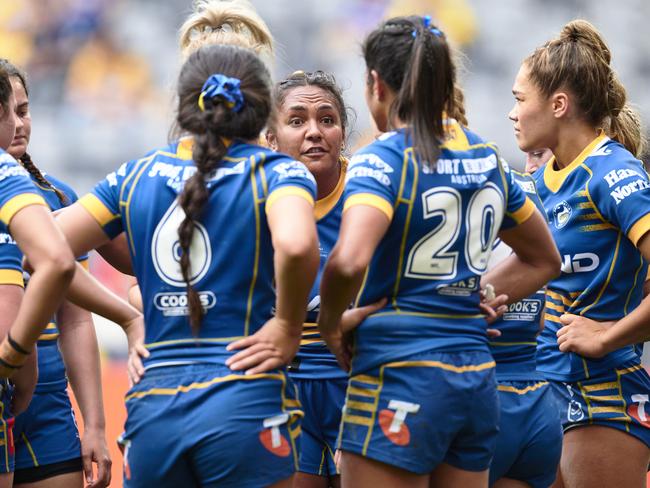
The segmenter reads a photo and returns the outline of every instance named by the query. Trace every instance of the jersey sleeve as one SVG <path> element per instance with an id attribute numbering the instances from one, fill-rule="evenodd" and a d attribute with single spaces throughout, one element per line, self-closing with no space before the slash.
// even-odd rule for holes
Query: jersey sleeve
<path id="1" fill-rule="evenodd" d="M 48 206 L 38 190 L 32 182 L 28 172 L 17 163 L 7 153 L 0 155 L 0 219 L 5 225 L 9 226 L 10 221 L 17 212 L 27 206 L 35 204 Z"/>
<path id="2" fill-rule="evenodd" d="M 510 229 L 525 222 L 532 216 L 536 209 L 535 203 L 529 198 L 515 179 L 514 174 L 506 162 L 500 159 L 499 165 L 502 172 L 505 194 L 505 213 L 501 228 L 504 229 Z"/>
<path id="3" fill-rule="evenodd" d="M 605 167 L 604 171 L 595 172 L 587 188 L 589 196 L 605 220 L 622 230 L 635 246 L 650 229 L 650 181 L 646 172 L 639 161 L 634 159 L 630 154 L 629 158 L 618 158 L 610 157 L 606 164 L 600 165 Z"/>
<path id="4" fill-rule="evenodd" d="M 388 218 L 392 220 L 402 175 L 401 166 L 405 156 L 382 146 L 378 143 L 374 143 L 369 146 L 360 150 L 352 157 L 348 166 L 344 194 L 344 211 L 356 205 L 364 205 L 374 207 L 386 214 Z"/>
<path id="5" fill-rule="evenodd" d="M 115 172 L 108 174 L 106 178 L 98 183 L 92 191 L 79 199 L 78 202 L 86 209 L 102 228 L 107 235 L 112 239 L 118 235 L 123 231 L 120 203 L 120 195 L 122 186 L 130 163 L 125 163 Z"/>
<path id="6" fill-rule="evenodd" d="M 268 191 L 268 195 L 265 207 L 267 212 L 281 197 L 290 195 L 302 197 L 313 205 L 317 195 L 315 179 L 305 165 L 301 162 L 289 159 L 280 159 L 271 163 L 265 167 L 265 172 L 267 176 Z"/>

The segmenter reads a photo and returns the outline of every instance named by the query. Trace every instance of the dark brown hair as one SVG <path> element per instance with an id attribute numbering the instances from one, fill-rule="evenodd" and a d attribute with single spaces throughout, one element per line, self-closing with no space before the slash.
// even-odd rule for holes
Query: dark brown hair
<path id="1" fill-rule="evenodd" d="M 592 24 L 584 20 L 574 20 L 564 26 L 559 36 L 534 51 L 524 62 L 529 71 L 530 78 L 546 98 L 562 88 L 569 90 L 575 99 L 577 106 L 588 123 L 605 129 L 609 136 L 623 144 L 630 152 L 637 156 L 643 151 L 643 138 L 638 114 L 626 103 L 627 93 L 611 66 L 611 52 L 601 35 Z"/>
<path id="2" fill-rule="evenodd" d="M 443 120 L 443 112 L 456 114 L 454 93 L 455 87 L 456 70 L 445 35 L 425 18 L 416 16 L 390 18 L 369 34 L 363 45 L 363 52 L 368 72 L 368 84 L 372 83 L 371 71 L 375 70 L 386 84 L 397 94 L 390 111 L 391 118 L 395 116 L 412 126 L 414 146 L 416 152 L 429 166 L 434 166 L 440 152 L 439 146 L 444 140 L 445 136 Z"/>
<path id="3" fill-rule="evenodd" d="M 183 66 L 178 83 L 178 106 L 177 123 L 180 128 L 194 137 L 193 155 L 196 171 L 187 181 L 179 198 L 179 203 L 185 213 L 185 218 L 178 229 L 181 252 L 180 264 L 183 277 L 187 285 L 190 322 L 193 333 L 197 336 L 203 315 L 203 310 L 199 296 L 190 283 L 190 247 L 196 223 L 201 219 L 209 194 L 205 179 L 218 168 L 227 151 L 228 144 L 234 139 L 252 140 L 258 137 L 268 119 L 271 110 L 270 77 L 262 61 L 250 50 L 228 45 L 210 45 L 198 49 L 191 54 Z M 240 80 L 240 89 L 244 99 L 243 107 L 237 112 L 227 106 L 226 102 L 218 97 L 205 104 L 205 111 L 200 110 L 198 102 L 203 85 L 212 74 L 220 74 Z"/>
<path id="4" fill-rule="evenodd" d="M 61 203 L 65 205 L 69 203 L 69 201 L 65 194 L 53 185 L 47 180 L 32 160 L 30 154 L 26 152 L 18 158 L 21 164 L 30 174 L 39 185 L 54 192 Z M 26 73 L 8 60 L 0 58 L 0 66 L 8 75 L 10 79 L 15 78 L 19 80 L 27 96 L 29 97 L 29 92 Z"/>

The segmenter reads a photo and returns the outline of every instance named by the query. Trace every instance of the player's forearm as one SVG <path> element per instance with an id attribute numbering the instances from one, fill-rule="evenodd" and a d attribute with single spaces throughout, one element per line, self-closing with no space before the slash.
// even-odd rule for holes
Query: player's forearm
<path id="1" fill-rule="evenodd" d="M 136 317 L 140 315 L 140 312 L 106 288 L 87 272 L 83 268 L 81 265 L 77 264 L 77 271 L 68 291 L 67 298 L 76 305 L 84 309 L 88 310 L 104 317 L 122 326 Z"/>
<path id="2" fill-rule="evenodd" d="M 301 332 L 305 318 L 309 293 L 313 284 L 318 269 L 319 259 L 316 241 L 306 244 L 304 248 L 296 252 L 288 253 L 277 247 L 275 251 L 274 262 L 276 273 L 276 317 L 291 324 L 295 324 Z"/>
<path id="3" fill-rule="evenodd" d="M 489 272 L 482 276 L 481 283 L 483 288 L 486 284 L 490 284 L 494 287 L 496 295 L 504 294 L 508 296 L 508 303 L 514 303 L 531 295 L 541 288 L 549 281 L 555 277 L 556 273 L 553 267 L 549 266 L 524 262 L 518 256 L 513 254 L 507 258 Z"/>
<path id="4" fill-rule="evenodd" d="M 642 343 L 650 340 L 650 297 L 646 297 L 639 305 L 639 306 L 626 316 L 621 319 L 603 333 L 603 346 L 606 352 L 606 354 L 626 346 Z"/>
<path id="5" fill-rule="evenodd" d="M 105 420 L 102 397 L 99 351 L 94 326 L 90 313 L 80 309 L 83 315 L 75 319 L 63 317 L 59 313 L 59 345 L 66 368 L 66 372 L 83 418 L 85 427 L 101 430 L 105 429 Z"/>
<path id="6" fill-rule="evenodd" d="M 318 328 L 323 337 L 340 334 L 339 323 L 343 313 L 353 301 L 359 291 L 365 271 L 365 267 L 355 266 L 348 266 L 340 257 L 336 247 L 330 257 L 323 272 L 320 291 L 321 305 L 318 320 Z"/>

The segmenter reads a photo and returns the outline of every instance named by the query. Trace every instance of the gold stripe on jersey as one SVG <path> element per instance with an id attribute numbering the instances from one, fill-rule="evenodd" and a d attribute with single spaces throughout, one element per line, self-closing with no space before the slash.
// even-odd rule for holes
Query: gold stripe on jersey
<path id="1" fill-rule="evenodd" d="M 609 284 L 619 255 L 619 251 L 622 237 L 622 232 L 618 231 L 616 244 L 609 271 L 605 281 L 600 290 L 594 301 L 581 310 L 580 315 L 585 315 L 587 311 L 597 304 L 600 300 Z"/>
<path id="2" fill-rule="evenodd" d="M 514 212 L 507 212 L 508 217 L 509 216 L 519 225 L 525 222 L 532 216 L 536 209 L 535 204 L 527 196 L 524 203 L 520 208 Z"/>
<path id="3" fill-rule="evenodd" d="M 0 209 L 0 219 L 5 225 L 9 226 L 11 220 L 17 212 L 30 205 L 41 205 L 49 207 L 42 196 L 36 194 L 24 193 L 15 196 L 7 201 Z"/>
<path id="4" fill-rule="evenodd" d="M 632 241 L 632 243 L 636 246 L 643 236 L 645 236 L 648 231 L 650 231 L 650 212 L 636 222 L 630 229 L 627 234 L 628 238 Z"/>
<path id="5" fill-rule="evenodd" d="M 24 281 L 22 272 L 17 270 L 9 269 L 0 269 L 0 285 L 16 285 L 24 288 Z"/>
<path id="6" fill-rule="evenodd" d="M 559 170 L 554 170 L 555 160 L 554 155 L 545 166 L 543 176 L 544 182 L 547 188 L 553 193 L 557 193 L 569 174 L 577 168 L 581 166 L 585 159 L 591 154 L 593 150 L 607 138 L 603 131 L 600 131 L 599 135 L 588 145 L 583 150 L 574 160 L 565 167 Z"/>
<path id="7" fill-rule="evenodd" d="M 547 319 L 548 321 L 557 323 L 561 324 L 561 321 L 559 317 L 557 316 L 552 315 L 546 312 L 544 317 L 546 321 Z"/>
<path id="8" fill-rule="evenodd" d="M 460 374 L 470 372 L 477 372 L 496 367 L 495 361 L 490 361 L 474 365 L 469 365 L 457 366 L 455 365 L 433 360 L 423 360 L 421 361 L 403 361 L 388 363 L 382 366 L 381 370 L 388 367 L 392 368 L 413 367 L 433 367 Z"/>
<path id="9" fill-rule="evenodd" d="M 419 166 L 417 162 L 417 158 L 413 147 L 409 147 L 404 152 L 403 169 L 398 196 L 398 203 L 404 203 L 408 206 L 400 248 L 400 252 L 396 272 L 396 278 L 391 301 L 396 312 L 400 312 L 397 299 L 401 282 L 407 239 L 413 211 L 417 186 L 419 177 Z M 405 184 L 409 167 L 413 168 L 413 174 L 412 183 L 408 199 L 403 198 L 405 188 Z"/>
<path id="10" fill-rule="evenodd" d="M 503 385 L 499 384 L 497 388 L 499 392 L 500 391 L 518 394 L 519 395 L 523 395 L 530 392 L 535 391 L 549 384 L 547 381 L 542 381 L 532 385 L 530 385 L 524 388 L 517 388 L 513 386 L 509 385 Z"/>
<path id="11" fill-rule="evenodd" d="M 278 189 L 273 191 L 268 197 L 266 203 L 265 209 L 267 214 L 272 206 L 280 199 L 287 196 L 296 196 L 300 197 L 304 199 L 312 205 L 314 205 L 314 201 L 310 193 L 304 189 L 296 186 L 283 186 Z"/>
<path id="12" fill-rule="evenodd" d="M 259 269 L 261 230 L 261 225 L 260 206 L 267 197 L 266 209 L 268 210 L 269 203 L 266 192 L 264 192 L 261 199 L 258 194 L 257 177 L 257 161 L 254 155 L 249 158 L 251 167 L 250 178 L 255 219 L 255 251 L 252 276 L 248 294 L 247 305 L 244 328 L 244 337 L 249 335 L 250 319 L 252 311 L 252 302 Z M 265 159 L 263 154 L 260 166 L 262 166 Z M 260 175 L 264 183 L 265 177 L 266 176 Z"/>
<path id="13" fill-rule="evenodd" d="M 549 289 L 547 289 L 546 294 L 548 297 L 556 301 L 563 303 L 566 307 L 570 307 L 572 304 L 571 300 L 570 300 L 562 295 Z"/>
<path id="14" fill-rule="evenodd" d="M 392 205 L 385 199 L 375 194 L 369 193 L 358 193 L 360 194 L 355 194 L 346 199 L 344 206 L 344 212 L 353 206 L 364 205 L 373 207 L 381 211 L 387 216 L 389 220 L 392 220 L 394 210 Z"/>
<path id="15" fill-rule="evenodd" d="M 388 312 L 383 312 L 372 314 L 372 317 L 388 316 L 395 315 L 409 316 L 424 317 L 432 318 L 455 319 L 473 319 L 484 318 L 483 314 L 440 314 L 436 313 L 416 312 L 410 312 L 399 310 Z"/>
<path id="16" fill-rule="evenodd" d="M 556 311 L 562 314 L 563 313 L 565 312 L 565 308 L 563 306 L 557 305 L 555 303 L 548 301 L 546 303 L 546 308 L 549 309 Z"/>
<path id="17" fill-rule="evenodd" d="M 46 341 L 55 340 L 59 338 L 59 333 L 57 329 L 57 325 L 53 322 L 50 322 L 45 328 L 43 332 L 38 339 L 40 341 Z"/>
<path id="18" fill-rule="evenodd" d="M 87 194 L 78 200 L 79 204 L 84 207 L 100 226 L 103 227 L 115 219 L 119 218 L 119 215 L 113 214 L 98 197 L 93 194 Z"/>
<path id="19" fill-rule="evenodd" d="M 345 177 L 347 170 L 348 160 L 342 157 L 339 159 L 340 169 L 339 179 L 336 186 L 330 194 L 316 201 L 314 209 L 314 213 L 316 220 L 319 220 L 326 216 L 336 205 L 340 199 L 343 193 L 345 185 Z"/>
<path id="20" fill-rule="evenodd" d="M 628 307 L 633 293 L 636 288 L 640 272 L 643 267 L 644 263 L 643 255 L 639 252 L 639 265 L 634 275 L 634 279 L 629 291 L 627 297 L 624 307 L 624 312 L 623 310 L 624 315 L 628 315 Z"/>
<path id="21" fill-rule="evenodd" d="M 32 461 L 34 465 L 34 467 L 39 467 L 39 464 L 36 456 L 31 444 L 27 438 L 24 432 L 21 432 L 21 437 L 29 452 L 32 459 Z"/>
<path id="22" fill-rule="evenodd" d="M 131 205 L 131 201 L 135 191 L 135 189 L 141 177 L 146 169 L 152 162 L 154 157 L 157 153 L 153 153 L 150 157 L 142 159 L 136 163 L 136 166 L 132 172 L 124 179 L 120 194 L 120 208 L 124 207 L 124 212 L 126 224 L 126 232 L 129 239 L 131 250 L 134 256 L 136 255 L 136 251 L 133 240 L 133 233 L 131 227 L 130 209 Z M 126 187 L 129 179 L 133 177 L 134 179 L 125 202 L 123 200 L 123 192 Z"/>
<path id="23" fill-rule="evenodd" d="M 494 346 L 498 347 L 517 346 L 535 346 L 538 344 L 535 342 L 488 342 L 488 345 L 492 347 Z"/>

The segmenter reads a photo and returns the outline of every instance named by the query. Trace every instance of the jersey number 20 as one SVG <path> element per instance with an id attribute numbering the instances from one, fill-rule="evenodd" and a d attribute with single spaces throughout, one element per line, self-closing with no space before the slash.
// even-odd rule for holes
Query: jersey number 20
<path id="1" fill-rule="evenodd" d="M 453 187 L 441 187 L 430 189 L 422 194 L 423 216 L 425 220 L 437 216 L 441 217 L 440 223 L 413 246 L 408 257 L 405 276 L 411 278 L 437 280 L 454 279 L 457 274 L 459 251 L 457 241 L 463 234 L 465 241 L 463 246 L 467 266 L 473 272 L 480 275 L 486 271 L 493 242 L 501 225 L 504 211 L 504 197 L 498 187 L 492 183 L 488 183 L 470 197 L 464 220 L 462 213 L 462 195 Z M 466 231 L 461 234 L 463 223 Z"/>

